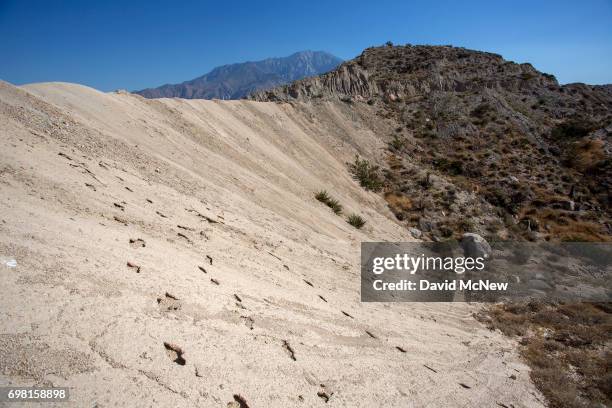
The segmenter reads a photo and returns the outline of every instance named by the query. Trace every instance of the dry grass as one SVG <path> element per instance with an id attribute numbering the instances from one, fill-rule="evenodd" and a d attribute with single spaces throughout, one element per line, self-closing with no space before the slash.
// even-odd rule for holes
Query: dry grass
<path id="1" fill-rule="evenodd" d="M 568 165 L 582 172 L 589 170 L 595 167 L 604 160 L 605 160 L 606 156 L 604 149 L 604 141 L 597 139 L 586 139 L 575 142 L 568 148 L 568 157 L 566 161 Z"/>
<path id="2" fill-rule="evenodd" d="M 494 305 L 476 317 L 480 320 L 487 323 L 490 329 L 498 329 L 507 335 L 520 337 L 521 353 L 531 367 L 531 377 L 534 383 L 547 398 L 552 408 L 575 408 L 612 406 L 612 373 L 610 369 L 612 357 L 608 348 L 612 331 L 612 310 L 610 304 L 598 304 L 584 303 L 562 304 L 525 303 Z"/>
<path id="3" fill-rule="evenodd" d="M 360 229 L 365 225 L 366 221 L 360 216 L 356 214 L 352 214 L 347 217 L 347 223 L 348 223 L 357 229 Z"/>
<path id="4" fill-rule="evenodd" d="M 413 209 L 413 204 L 409 197 L 404 194 L 400 192 L 388 192 L 383 195 L 388 204 L 390 209 L 394 213 L 397 218 L 401 220 L 405 218 L 407 214 Z"/>
<path id="5" fill-rule="evenodd" d="M 364 189 L 376 192 L 380 191 L 383 186 L 383 180 L 380 174 L 380 167 L 372 164 L 367 159 L 361 159 L 357 155 L 354 162 L 349 164 L 349 170 L 352 174 L 354 179 L 357 180 Z"/>
<path id="6" fill-rule="evenodd" d="M 315 193 L 315 198 L 319 201 L 325 204 L 337 215 L 342 215 L 343 208 L 339 201 L 335 199 L 328 195 L 328 193 L 324 190 Z"/>
<path id="7" fill-rule="evenodd" d="M 594 222 L 580 219 L 575 212 L 570 212 L 558 209 L 546 208 L 535 208 L 531 207 L 524 210 L 519 218 L 526 216 L 536 221 L 539 226 L 540 231 L 544 232 L 557 241 L 574 242 L 609 242 L 611 238 L 604 229 L 604 225 Z"/>

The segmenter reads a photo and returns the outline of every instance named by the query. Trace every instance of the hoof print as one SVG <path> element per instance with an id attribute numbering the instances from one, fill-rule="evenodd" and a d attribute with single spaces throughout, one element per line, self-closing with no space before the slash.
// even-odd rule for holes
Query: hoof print
<path id="1" fill-rule="evenodd" d="M 186 361 L 183 356 L 184 352 L 180 347 L 172 343 L 164 342 L 164 348 L 165 346 L 167 356 L 175 363 L 182 366 L 186 365 Z"/>

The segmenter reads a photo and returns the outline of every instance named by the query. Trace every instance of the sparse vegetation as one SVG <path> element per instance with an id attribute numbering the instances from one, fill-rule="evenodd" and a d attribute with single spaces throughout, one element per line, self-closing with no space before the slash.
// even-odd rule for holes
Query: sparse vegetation
<path id="1" fill-rule="evenodd" d="M 461 175 L 464 171 L 462 162 L 458 160 L 449 160 L 445 158 L 440 158 L 433 161 L 434 166 L 441 171 L 448 174 L 453 175 Z"/>
<path id="2" fill-rule="evenodd" d="M 329 196 L 329 194 L 324 190 L 315 193 L 315 198 L 326 205 L 337 215 L 342 215 L 343 208 L 339 201 Z"/>
<path id="3" fill-rule="evenodd" d="M 383 180 L 380 174 L 379 166 L 371 164 L 368 160 L 359 158 L 357 155 L 354 162 L 349 165 L 349 169 L 353 176 L 360 184 L 364 189 L 376 192 L 380 191 L 383 186 Z"/>
<path id="4" fill-rule="evenodd" d="M 531 378 L 549 401 L 552 408 L 569 408 L 609 406 L 612 402 L 611 374 L 609 368 L 610 353 L 606 348 L 612 328 L 612 316 L 609 304 L 576 303 L 570 304 L 548 304 L 532 302 L 494 305 L 476 317 L 487 325 L 491 330 L 498 329 L 507 335 L 520 337 L 522 355 L 529 363 L 532 369 Z"/>
<path id="5" fill-rule="evenodd" d="M 328 203 L 327 202 L 330 198 L 327 192 L 328 191 L 323 190 L 321 191 L 320 191 L 315 194 L 315 198 L 319 201 L 324 203 Z"/>
<path id="6" fill-rule="evenodd" d="M 365 224 L 366 222 L 362 217 L 358 215 L 353 213 L 347 217 L 347 222 L 351 225 L 357 229 L 361 229 Z"/>
<path id="7" fill-rule="evenodd" d="M 333 212 L 337 215 L 338 215 L 342 214 L 343 208 L 341 204 L 335 199 L 331 199 L 325 204 L 327 204 L 329 208 L 331 208 Z"/>
<path id="8" fill-rule="evenodd" d="M 358 157 L 348 166 L 354 177 L 366 190 L 385 191 L 385 198 L 395 216 L 407 226 L 418 228 L 426 240 L 460 236 L 465 232 L 475 232 L 490 240 L 609 242 L 612 238 L 610 195 L 612 180 L 612 161 L 607 133 L 612 120 L 609 88 L 555 84 L 553 75 L 541 74 L 530 66 L 502 60 L 501 56 L 449 47 L 396 47 L 389 45 L 366 50 L 357 60 L 358 65 L 369 72 L 368 83 L 385 92 L 369 97 L 367 111 L 362 118 L 374 132 L 389 132 L 387 161 L 384 173 L 373 163 Z M 535 384 L 549 398 L 551 407 L 597 407 L 610 405 L 611 376 L 601 363 L 610 359 L 600 340 L 591 340 L 572 330 L 585 331 L 590 326 L 580 322 L 595 314 L 599 320 L 594 325 L 595 334 L 610 330 L 610 310 L 596 306 L 572 307 L 549 305 L 523 311 L 511 310 L 512 305 L 501 305 L 499 315 L 494 307 L 489 314 L 503 332 L 513 336 L 511 327 L 520 327 L 525 347 L 524 355 L 532 370 Z M 587 344 L 579 347 L 569 346 L 564 333 L 585 339 Z M 327 89 L 337 85 L 328 81 Z M 415 86 L 423 91 L 415 95 Z"/>
<path id="9" fill-rule="evenodd" d="M 581 138 L 587 135 L 597 127 L 591 120 L 579 116 L 575 116 L 552 129 L 551 134 L 553 138 L 558 140 L 571 139 L 576 139 Z"/>
<path id="10" fill-rule="evenodd" d="M 409 197 L 404 194 L 400 192 L 387 192 L 384 196 L 391 210 L 394 214 L 398 220 L 402 220 L 406 218 L 409 213 L 413 208 L 413 204 Z"/>
<path id="11" fill-rule="evenodd" d="M 399 151 L 404 147 L 406 142 L 405 138 L 401 137 L 397 135 L 394 135 L 394 137 L 390 144 L 390 145 L 394 150 Z"/>

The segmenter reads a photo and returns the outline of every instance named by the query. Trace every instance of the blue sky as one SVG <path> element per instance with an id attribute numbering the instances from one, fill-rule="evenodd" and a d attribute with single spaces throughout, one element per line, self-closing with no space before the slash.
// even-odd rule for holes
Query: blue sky
<path id="1" fill-rule="evenodd" d="M 0 0 L 0 78 L 15 84 L 46 81 L 63 81 L 81 83 L 106 91 L 122 88 L 132 90 L 192 79 L 219 65 L 276 56 L 285 56 L 304 49 L 325 50 L 345 59 L 353 58 L 368 46 L 379 45 L 389 40 L 397 44 L 449 44 L 500 53 L 506 58 L 518 62 L 530 62 L 539 70 L 554 74 L 561 82 L 612 83 L 612 0 L 554 1 L 443 1 L 360 1 L 277 0 L 243 1 L 27 1 Z"/>

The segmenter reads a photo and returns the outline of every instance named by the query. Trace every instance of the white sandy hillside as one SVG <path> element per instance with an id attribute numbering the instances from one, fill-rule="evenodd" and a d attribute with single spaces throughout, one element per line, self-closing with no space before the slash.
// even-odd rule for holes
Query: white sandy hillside
<path id="1" fill-rule="evenodd" d="M 345 165 L 357 152 L 374 152 L 383 145 L 370 131 L 330 104 L 327 115 L 315 118 L 299 107 L 246 101 L 148 100 L 126 93 L 105 94 L 83 86 L 59 83 L 29 85 L 21 88 L 0 82 L 0 258 L 17 260 L 15 269 L 0 264 L 0 384 L 71 386 L 70 406 L 217 407 L 232 403 L 248 407 L 337 406 L 541 406 L 540 398 L 529 381 L 528 368 L 519 362 L 511 341 L 485 329 L 469 316 L 474 308 L 463 304 L 360 304 L 359 299 L 359 242 L 367 240 L 408 240 L 408 234 L 396 224 L 380 196 L 363 191 L 349 176 Z M 325 189 L 343 204 L 346 212 L 361 213 L 368 223 L 362 231 L 356 230 L 313 198 L 314 191 Z"/>

